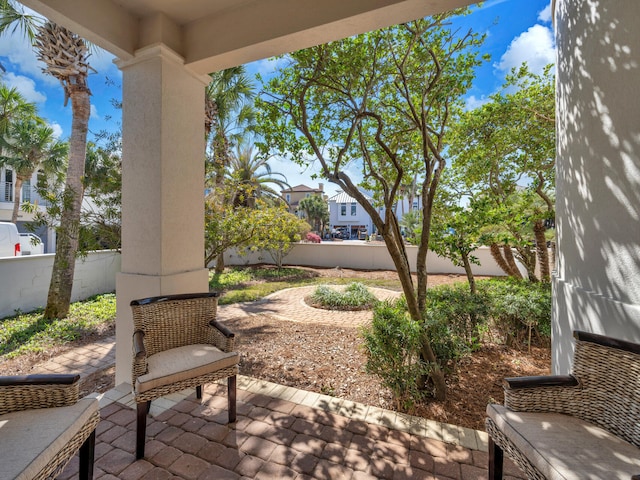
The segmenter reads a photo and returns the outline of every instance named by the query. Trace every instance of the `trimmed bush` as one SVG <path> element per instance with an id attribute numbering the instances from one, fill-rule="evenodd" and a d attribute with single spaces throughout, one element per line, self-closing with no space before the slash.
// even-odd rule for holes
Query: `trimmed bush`
<path id="1" fill-rule="evenodd" d="M 380 376 L 383 385 L 393 393 L 397 408 L 409 411 L 427 395 L 427 391 L 420 387 L 420 380 L 429 374 L 429 366 L 419 358 L 423 335 L 423 326 L 418 322 L 413 321 L 408 314 L 404 298 L 393 301 L 379 302 L 375 307 L 371 325 L 363 327 L 361 331 L 364 339 L 364 348 L 367 359 L 365 368 L 368 373 Z"/>
<path id="2" fill-rule="evenodd" d="M 427 291 L 427 304 L 425 314 L 425 332 L 443 369 L 450 363 L 478 348 L 487 326 L 489 309 L 489 297 L 484 293 L 471 294 L 467 283 L 460 283 L 451 286 L 445 285 L 436 287 Z"/>
<path id="3" fill-rule="evenodd" d="M 507 345 L 531 345 L 532 337 L 534 333 L 539 342 L 547 343 L 551 335 L 551 284 L 544 282 L 536 283 L 515 279 L 493 279 L 478 282 L 478 289 L 484 292 L 490 299 L 490 314 L 495 329 Z"/>
<path id="4" fill-rule="evenodd" d="M 307 299 L 308 303 L 316 307 L 334 310 L 351 310 L 349 311 L 370 309 L 377 303 L 377 298 L 368 289 L 364 284 L 357 282 L 352 282 L 345 287 L 344 291 L 340 291 L 325 285 L 319 285 Z"/>

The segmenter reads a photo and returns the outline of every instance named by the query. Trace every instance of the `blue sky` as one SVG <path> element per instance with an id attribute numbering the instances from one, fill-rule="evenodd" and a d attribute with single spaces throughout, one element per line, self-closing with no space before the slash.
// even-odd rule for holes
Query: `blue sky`
<path id="1" fill-rule="evenodd" d="M 551 20 L 550 0 L 489 0 L 480 7 L 474 7 L 472 14 L 457 20 L 455 24 L 465 31 L 470 28 L 477 32 L 483 32 L 488 35 L 481 51 L 491 54 L 491 60 L 478 69 L 474 85 L 467 95 L 467 105 L 472 108 L 481 104 L 503 84 L 505 76 L 511 69 L 526 61 L 534 72 L 540 72 L 546 64 L 555 62 L 555 48 Z M 47 119 L 61 138 L 67 138 L 70 132 L 71 106 L 63 107 L 64 97 L 59 81 L 40 72 L 42 65 L 37 61 L 32 48 L 20 35 L 6 35 L 0 38 L 0 61 L 6 70 L 2 78 L 4 83 L 19 90 L 28 100 L 36 103 L 41 116 Z M 104 129 L 112 131 L 119 129 L 120 111 L 112 107 L 112 100 L 121 100 L 121 74 L 113 62 L 114 57 L 105 51 L 93 52 L 90 62 L 96 72 L 89 77 L 89 85 L 92 92 L 92 112 L 90 122 L 90 132 L 97 132 Z M 304 172 L 298 167 L 283 159 L 274 159 L 270 161 L 272 170 L 286 175 L 290 185 L 294 186 L 302 183 L 315 187 L 320 180 L 312 180 L 313 167 Z M 248 71 L 252 73 L 260 72 L 264 76 L 269 76 L 277 66 L 276 62 L 265 59 L 248 65 Z M 326 193 L 335 194 L 336 187 L 324 181 Z"/>

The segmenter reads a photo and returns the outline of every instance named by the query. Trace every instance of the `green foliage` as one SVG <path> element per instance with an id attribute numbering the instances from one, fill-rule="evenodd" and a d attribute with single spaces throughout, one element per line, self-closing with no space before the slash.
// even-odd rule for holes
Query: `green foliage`
<path id="1" fill-rule="evenodd" d="M 364 310 L 371 309 L 377 301 L 375 295 L 363 284 L 359 282 L 352 282 L 342 291 L 330 287 L 326 285 L 319 285 L 309 297 L 309 302 L 315 306 L 331 310 Z"/>
<path id="2" fill-rule="evenodd" d="M 487 295 L 483 293 L 471 293 L 465 283 L 458 283 L 454 285 L 437 286 L 427 291 L 427 305 L 425 313 L 425 331 L 437 356 L 443 367 L 450 361 L 454 361 L 478 348 L 487 325 L 489 309 L 489 300 Z"/>
<path id="3" fill-rule="evenodd" d="M 41 310 L 26 314 L 19 313 L 15 316 L 5 318 L 0 320 L 0 358 L 13 358 L 23 354 L 43 353 L 52 347 L 62 345 L 103 330 L 115 324 L 116 306 L 115 294 L 103 294 L 84 301 L 71 304 L 68 318 L 48 320 L 44 318 Z"/>
<path id="4" fill-rule="evenodd" d="M 508 76 L 503 89 L 490 97 L 491 101 L 473 110 L 462 112 L 449 137 L 448 153 L 451 157 L 450 182 L 459 194 L 475 202 L 475 211 L 472 225 L 480 233 L 485 244 L 509 245 L 515 248 L 517 258 L 526 266 L 530 280 L 537 280 L 535 270 L 537 253 L 543 280 L 548 281 L 550 268 L 546 247 L 535 252 L 531 246 L 538 225 L 538 244 L 544 243 L 543 220 L 554 218 L 555 168 L 555 78 L 550 64 L 540 75 L 532 73 L 524 63 L 519 69 L 514 69 Z"/>
<path id="5" fill-rule="evenodd" d="M 526 343 L 530 346 L 533 332 L 545 343 L 551 336 L 551 285 L 545 282 L 535 283 L 510 278 L 512 279 L 495 279 L 478 282 L 478 288 L 490 297 L 490 314 L 495 328 L 507 344 L 511 344 L 515 342 L 520 345 Z"/>
<path id="6" fill-rule="evenodd" d="M 270 205 L 257 198 L 255 208 L 241 207 L 237 208 L 230 202 L 220 205 L 215 198 L 208 198 L 205 213 L 206 217 L 205 230 L 205 248 L 206 254 L 205 261 L 207 265 L 219 255 L 223 254 L 226 249 L 236 248 L 241 255 L 246 252 L 265 250 L 269 252 L 278 266 L 282 267 L 282 261 L 295 242 L 299 241 L 309 228 L 306 223 L 288 212 L 284 205 Z"/>
<path id="7" fill-rule="evenodd" d="M 328 202 L 319 195 L 313 195 L 303 198 L 299 203 L 299 209 L 305 213 L 306 217 L 313 228 L 317 232 L 322 232 L 325 225 L 327 225 L 329 221 L 329 213 Z"/>
<path id="8" fill-rule="evenodd" d="M 429 230 L 421 232 L 416 271 L 421 272 L 416 288 L 411 287 L 409 263 L 395 208 L 407 193 L 403 186 L 420 184 L 419 197 L 425 199 L 434 198 L 446 160 L 443 154 L 452 119 L 462 107 L 462 98 L 471 86 L 475 69 L 483 60 L 478 50 L 485 37 L 470 31 L 450 30 L 450 17 L 463 14 L 466 10 L 457 10 L 352 37 L 290 54 L 285 66 L 266 84 L 256 104 L 259 109 L 258 127 L 264 141 L 261 146 L 265 152 L 282 154 L 307 167 L 312 163 L 320 167 L 320 174 L 356 200 L 371 217 L 376 230 L 383 236 L 397 270 L 404 280 L 404 291 L 413 319 L 419 321 L 426 291 L 426 257 L 429 240 Z M 426 225 L 431 216 L 432 201 L 426 201 L 421 204 Z M 438 390 L 443 391 L 445 383 L 439 380 Z M 371 197 L 364 195 L 362 189 L 373 192 Z"/>
<path id="9" fill-rule="evenodd" d="M 420 359 L 420 352 L 423 338 L 423 326 L 409 317 L 404 299 L 400 300 L 379 302 L 374 309 L 374 313 L 372 323 L 361 330 L 364 340 L 364 350 L 367 357 L 365 368 L 368 373 L 376 375 L 381 378 L 383 386 L 391 390 L 394 396 L 398 408 L 409 411 L 418 403 L 424 399 L 426 391 L 420 388 L 419 380 L 429 374 L 430 370 L 429 366 Z"/>

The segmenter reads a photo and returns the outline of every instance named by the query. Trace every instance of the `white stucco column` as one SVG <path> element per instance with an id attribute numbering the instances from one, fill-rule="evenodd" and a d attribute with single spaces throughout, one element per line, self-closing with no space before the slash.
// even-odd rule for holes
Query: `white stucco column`
<path id="1" fill-rule="evenodd" d="M 182 58 L 166 47 L 154 46 L 139 50 L 133 60 L 117 63 L 123 74 L 122 231 L 122 245 L 121 272 L 116 279 L 117 309 L 116 338 L 116 385 L 130 381 L 133 325 L 129 304 L 131 300 L 150 296 L 208 291 L 208 273 L 204 266 L 204 90 L 208 77 L 196 76 L 184 68 Z"/>
<path id="2" fill-rule="evenodd" d="M 555 17 L 558 55 L 557 74 L 557 202 L 558 265 L 554 280 L 553 330 L 553 369 L 555 373 L 569 372 L 572 351 L 572 329 L 579 329 L 640 342 L 640 93 L 640 30 L 636 27 L 640 13 L 640 3 L 636 0 L 620 0 L 612 2 L 595 2 L 587 0 L 557 0 Z"/>

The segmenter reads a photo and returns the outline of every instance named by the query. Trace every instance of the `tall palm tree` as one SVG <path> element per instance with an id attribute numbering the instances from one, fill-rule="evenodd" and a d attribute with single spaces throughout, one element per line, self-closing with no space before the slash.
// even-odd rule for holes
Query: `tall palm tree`
<path id="1" fill-rule="evenodd" d="M 210 74 L 211 80 L 205 91 L 205 134 L 207 139 L 209 155 L 212 161 L 207 173 L 213 182 L 214 188 L 222 185 L 225 173 L 230 163 L 232 147 L 240 143 L 247 131 L 251 129 L 255 122 L 255 115 L 252 103 L 254 92 L 254 85 L 247 75 L 244 66 L 238 66 Z"/>
<path id="2" fill-rule="evenodd" d="M 71 99 L 72 111 L 72 128 L 70 138 L 69 159 L 65 184 L 63 208 L 57 234 L 57 245 L 48 297 L 44 315 L 46 319 L 61 318 L 68 316 L 75 266 L 75 258 L 79 243 L 79 227 L 83 192 L 82 181 L 84 174 L 88 125 L 90 114 L 90 92 L 87 82 L 88 73 L 91 68 L 88 62 L 89 52 L 86 42 L 81 38 L 63 27 L 49 21 L 43 22 L 36 17 L 26 14 L 22 8 L 11 0 L 0 0 L 0 35 L 10 29 L 22 31 L 33 43 L 39 59 L 45 64 L 44 72 L 53 76 L 59 80 L 65 92 L 65 105 Z"/>
<path id="3" fill-rule="evenodd" d="M 29 180 L 37 170 L 41 169 L 47 173 L 56 173 L 64 165 L 68 150 L 68 145 L 64 142 L 60 142 L 55 138 L 53 129 L 37 119 L 23 119 L 11 124 L 6 134 L 0 140 L 1 151 L 0 158 L 0 164 L 11 167 L 15 173 L 14 194 L 14 204 L 12 214 L 12 222 L 16 224 L 21 200 L 20 192 L 24 182 Z"/>
<path id="4" fill-rule="evenodd" d="M 276 185 L 282 189 L 289 188 L 285 175 L 278 172 L 273 172 L 267 160 L 253 153 L 253 145 L 247 144 L 242 144 L 237 147 L 235 154 L 231 157 L 230 172 L 230 178 L 236 189 L 233 201 L 235 207 L 254 207 L 256 198 L 263 198 L 273 202 L 283 201 L 280 193 L 271 186 Z"/>

